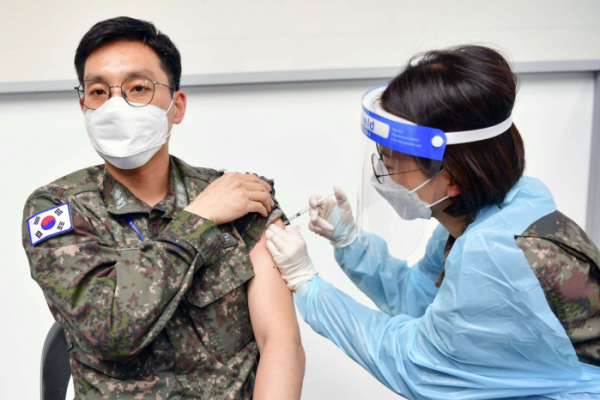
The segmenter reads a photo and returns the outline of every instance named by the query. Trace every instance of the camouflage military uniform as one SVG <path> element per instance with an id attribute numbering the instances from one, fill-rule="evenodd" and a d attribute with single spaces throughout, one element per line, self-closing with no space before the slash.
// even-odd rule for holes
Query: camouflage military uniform
<path id="1" fill-rule="evenodd" d="M 169 189 L 166 198 L 152 207 L 139 200 L 101 166 L 81 170 L 38 189 L 28 199 L 24 210 L 23 243 L 30 263 L 32 276 L 41 287 L 54 318 L 66 329 L 76 399 L 248 399 L 252 396 L 259 354 L 250 323 L 246 283 L 255 275 L 248 255 L 268 224 L 283 215 L 277 203 L 267 219 L 252 213 L 232 223 L 215 226 L 211 221 L 181 210 L 222 173 L 212 170 L 192 167 L 171 156 Z M 26 221 L 31 216 L 65 202 L 70 204 L 73 230 L 31 246 Z M 129 216 L 141 232 L 144 242 L 126 221 Z"/>
<path id="2" fill-rule="evenodd" d="M 560 212 L 556 211 L 535 222 L 516 239 L 516 243 L 523 251 L 542 287 L 550 307 L 561 323 L 572 342 L 580 361 L 600 366 L 600 251 L 579 226 Z"/>
<path id="3" fill-rule="evenodd" d="M 526 258 L 539 281 L 551 309 L 563 326 L 572 343 L 580 361 L 600 366 L 600 251 L 580 227 L 562 213 L 555 211 L 532 224 L 519 236 L 515 238 L 517 244 L 523 251 Z M 450 235 L 446 244 L 444 256 L 444 263 L 456 239 Z M 444 268 L 434 284 L 439 288 L 445 275 Z M 476 215 L 471 215 L 467 218 L 463 232 L 474 220 Z"/>

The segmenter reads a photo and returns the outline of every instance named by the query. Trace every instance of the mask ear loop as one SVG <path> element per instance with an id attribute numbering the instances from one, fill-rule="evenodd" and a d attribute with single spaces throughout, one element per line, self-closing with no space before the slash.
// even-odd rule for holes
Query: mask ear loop
<path id="1" fill-rule="evenodd" d="M 430 178 L 424 182 L 416 188 L 410 191 L 409 190 L 410 194 L 411 194 L 415 192 L 424 186 L 428 183 L 433 179 L 439 175 L 443 170 L 443 167 L 440 171 Z"/>
<path id="2" fill-rule="evenodd" d="M 430 208 L 435 205 L 449 198 L 450 198 L 450 196 L 446 196 L 441 199 L 431 204 L 429 204 L 427 208 Z"/>
<path id="3" fill-rule="evenodd" d="M 443 170 L 443 167 L 440 171 L 430 178 L 416 188 L 411 191 L 410 190 L 410 194 L 414 193 L 421 188 L 431 181 L 433 179 L 439 175 Z M 427 208 L 430 208 L 435 205 L 445 200 L 451 196 L 446 196 L 441 199 L 431 204 L 429 204 L 428 203 Z"/>
<path id="4" fill-rule="evenodd" d="M 174 103 L 175 98 L 173 97 L 172 101 L 171 102 L 169 107 L 168 108 L 165 112 L 166 115 L 170 110 L 172 106 Z"/>
<path id="5" fill-rule="evenodd" d="M 167 115 L 171 108 L 174 103 L 175 97 L 174 99 L 174 95 L 170 105 L 166 111 L 165 112 L 165 116 Z M 165 140 L 170 137 L 173 127 L 171 127 L 171 129 L 167 135 L 165 136 Z"/>

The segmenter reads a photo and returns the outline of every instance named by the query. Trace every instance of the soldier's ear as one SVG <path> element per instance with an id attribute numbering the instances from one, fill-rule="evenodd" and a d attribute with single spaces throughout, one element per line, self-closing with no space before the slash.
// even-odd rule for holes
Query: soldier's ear
<path id="1" fill-rule="evenodd" d="M 173 124 L 179 124 L 183 119 L 185 114 L 187 101 L 187 97 L 184 91 L 178 91 L 174 93 L 175 98 L 173 106 L 174 110 L 174 115 Z"/>

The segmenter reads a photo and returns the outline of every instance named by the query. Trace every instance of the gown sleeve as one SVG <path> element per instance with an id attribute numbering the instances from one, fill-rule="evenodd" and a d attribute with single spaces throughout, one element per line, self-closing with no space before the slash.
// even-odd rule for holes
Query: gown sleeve
<path id="1" fill-rule="evenodd" d="M 442 270 L 444 247 L 449 233 L 439 224 L 428 242 L 425 256 L 410 268 L 406 261 L 394 258 L 389 253 L 387 243 L 380 237 L 374 234 L 368 233 L 363 234 L 349 246 L 335 249 L 335 258 L 340 267 L 362 292 L 366 294 L 377 306 L 381 310 L 390 316 L 405 314 L 415 317 L 422 316 L 426 309 L 432 302 L 438 292 L 438 288 L 433 285 Z"/>
<path id="2" fill-rule="evenodd" d="M 447 258 L 446 275 L 438 294 L 420 317 L 401 314 L 391 316 L 381 311 L 371 309 L 357 302 L 318 276 L 302 284 L 295 296 L 295 301 L 304 320 L 318 333 L 328 338 L 382 383 L 395 392 L 410 399 L 467 399 L 516 398 L 538 399 L 597 398 L 600 394 L 600 369 L 593 370 L 579 363 L 569 339 L 547 305 L 543 291 L 511 234 L 492 239 L 480 237 L 459 238 L 455 244 L 459 249 Z M 383 287 L 383 277 L 371 281 Z M 578 394 L 574 397 L 564 397 L 565 393 Z"/>

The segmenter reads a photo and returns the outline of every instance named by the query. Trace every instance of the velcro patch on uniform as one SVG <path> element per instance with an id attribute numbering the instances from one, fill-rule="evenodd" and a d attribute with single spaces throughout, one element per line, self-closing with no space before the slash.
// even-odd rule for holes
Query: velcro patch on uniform
<path id="1" fill-rule="evenodd" d="M 230 247 L 234 247 L 238 245 L 238 243 L 236 239 L 228 232 L 223 232 L 222 235 L 223 238 L 225 243 L 224 244 L 224 249 L 226 249 Z"/>
<path id="2" fill-rule="evenodd" d="M 68 202 L 67 202 L 36 214 L 27 219 L 28 224 L 29 236 L 31 245 L 34 246 L 39 243 L 50 237 L 65 233 L 73 229 L 70 206 Z"/>

